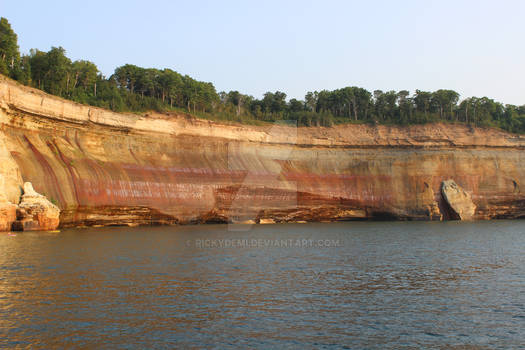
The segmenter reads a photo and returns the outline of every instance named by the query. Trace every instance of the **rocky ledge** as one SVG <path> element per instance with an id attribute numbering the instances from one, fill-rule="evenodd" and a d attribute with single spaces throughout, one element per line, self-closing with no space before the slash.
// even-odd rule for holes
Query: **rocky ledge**
<path id="1" fill-rule="evenodd" d="M 60 209 L 52 203 L 44 196 L 34 191 L 32 184 L 30 182 L 26 182 L 23 187 L 24 193 L 16 210 L 16 220 L 12 225 L 12 231 L 45 231 L 54 230 L 58 227 L 59 223 Z"/>
<path id="2" fill-rule="evenodd" d="M 13 204 L 7 200 L 3 192 L 4 186 L 3 176 L 0 174 L 0 231 L 48 231 L 55 230 L 59 225 L 60 209 L 52 203 L 44 196 L 36 192 L 30 182 L 26 182 L 23 187 L 24 192 L 18 205 Z"/>

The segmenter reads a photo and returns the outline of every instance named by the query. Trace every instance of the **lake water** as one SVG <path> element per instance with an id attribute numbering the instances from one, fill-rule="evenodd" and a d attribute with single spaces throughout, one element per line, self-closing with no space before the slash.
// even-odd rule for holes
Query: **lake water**
<path id="1" fill-rule="evenodd" d="M 493 221 L 470 223 L 366 222 L 266 225 L 243 227 L 217 225 L 162 227 L 73 229 L 55 233 L 18 233 L 15 237 L 0 233 L 0 348 L 225 348 L 284 348 L 299 349 L 322 348 L 421 348 L 502 349 L 523 348 L 525 341 L 525 221 Z"/>

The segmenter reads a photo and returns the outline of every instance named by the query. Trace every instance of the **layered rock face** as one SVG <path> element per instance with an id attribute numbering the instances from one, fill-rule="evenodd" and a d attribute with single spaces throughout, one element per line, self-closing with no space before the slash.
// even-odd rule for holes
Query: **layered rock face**
<path id="1" fill-rule="evenodd" d="M 398 219 L 435 220 L 451 218 L 450 205 L 445 199 L 441 188 L 443 181 L 451 179 L 469 195 L 475 208 L 471 219 L 516 218 L 525 216 L 525 195 L 519 188 L 525 181 L 525 138 L 490 129 L 473 129 L 466 126 L 438 124 L 407 127 L 347 125 L 330 128 L 295 128 L 288 125 L 251 126 L 227 125 L 172 115 L 155 115 L 141 116 L 115 113 L 66 101 L 3 79 L 0 83 L 0 172 L 6 178 L 6 199 L 18 204 L 23 182 L 30 181 L 39 193 L 58 203 L 61 225 L 119 225 L 218 222 L 267 222 L 366 219 Z"/>
<path id="2" fill-rule="evenodd" d="M 16 206 L 8 201 L 5 195 L 5 191 L 4 178 L 1 174 L 0 177 L 0 232 L 5 231 L 10 231 L 11 227 L 13 223 L 16 219 Z"/>
<path id="3" fill-rule="evenodd" d="M 44 231 L 55 230 L 59 224 L 60 209 L 49 201 L 46 197 L 34 191 L 32 184 L 29 182 L 25 182 L 23 189 L 24 193 L 16 210 L 16 214 L 17 220 L 13 223 L 12 230 L 17 231 Z"/>

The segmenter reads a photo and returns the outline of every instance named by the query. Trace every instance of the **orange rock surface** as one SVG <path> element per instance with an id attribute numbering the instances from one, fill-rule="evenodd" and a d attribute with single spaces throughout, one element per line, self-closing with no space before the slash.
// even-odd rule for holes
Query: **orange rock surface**
<path id="1" fill-rule="evenodd" d="M 5 188 L 4 177 L 0 173 L 0 232 L 10 231 L 13 223 L 16 219 L 16 206 L 8 201 L 5 195 Z"/>
<path id="2" fill-rule="evenodd" d="M 13 231 L 51 231 L 56 229 L 59 224 L 59 216 L 60 212 L 59 208 L 52 203 L 44 196 L 34 191 L 32 184 L 30 182 L 26 182 L 23 187 L 23 195 L 16 211 L 17 220 L 13 223 L 12 228 Z"/>
<path id="3" fill-rule="evenodd" d="M 525 182 L 525 138 L 493 129 L 472 128 L 464 125 L 434 124 L 406 127 L 358 125 L 343 125 L 330 128 L 311 127 L 229 125 L 177 115 L 153 114 L 143 116 L 117 113 L 64 100 L 1 78 L 0 86 L 0 172 L 5 178 L 7 200 L 18 204 L 23 183 L 27 181 L 61 209 L 60 225 L 121 225 L 214 222 L 309 221 L 361 219 L 400 219 L 435 220 L 451 218 L 451 212 L 441 193 L 442 181 L 453 179 L 471 198 L 475 206 L 474 219 L 525 217 L 525 194 L 519 189 Z"/>
<path id="4" fill-rule="evenodd" d="M 13 223 L 16 219 L 16 207 L 14 204 L 7 202 L 4 202 L 0 203 L 0 232 L 11 231 L 11 228 Z"/>

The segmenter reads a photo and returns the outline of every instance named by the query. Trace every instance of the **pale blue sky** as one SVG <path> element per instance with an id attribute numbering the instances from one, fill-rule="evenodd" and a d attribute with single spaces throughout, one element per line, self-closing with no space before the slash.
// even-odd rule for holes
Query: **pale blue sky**
<path id="1" fill-rule="evenodd" d="M 283 90 L 290 97 L 302 98 L 309 91 L 356 85 L 371 90 L 432 90 L 448 88 L 458 91 L 463 96 L 488 96 L 504 103 L 525 105 L 525 1 L 443 1 L 283 1 L 129 1 L 24 1 L 0 0 L 0 16 L 7 17 L 18 34 L 21 51 L 28 52 L 30 48 L 48 49 L 52 46 L 63 46 L 71 59 L 87 59 L 95 62 L 103 73 L 109 76 L 117 66 L 130 63 L 146 67 L 170 68 L 198 79 L 213 82 L 218 90 L 236 90 L 259 97 L 266 91 Z"/>

